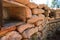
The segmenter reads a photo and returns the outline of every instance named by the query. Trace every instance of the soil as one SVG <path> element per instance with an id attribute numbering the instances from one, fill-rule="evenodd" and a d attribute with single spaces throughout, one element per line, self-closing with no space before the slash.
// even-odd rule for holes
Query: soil
<path id="1" fill-rule="evenodd" d="M 46 40 L 60 40 L 60 28 L 59 30 L 55 30 L 57 31 L 53 34 L 54 35 Z"/>

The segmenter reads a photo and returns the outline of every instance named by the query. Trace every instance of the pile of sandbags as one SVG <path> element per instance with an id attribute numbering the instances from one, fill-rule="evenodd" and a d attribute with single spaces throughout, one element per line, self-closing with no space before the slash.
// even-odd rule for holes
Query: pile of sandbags
<path id="1" fill-rule="evenodd" d="M 14 40 L 16 38 L 16 40 L 21 40 L 21 38 L 24 40 L 29 40 L 32 37 L 32 35 L 34 35 L 35 33 L 37 33 L 37 35 L 39 35 L 39 37 L 41 37 L 42 40 L 43 37 L 45 37 L 46 34 L 45 32 L 47 31 L 47 29 L 44 29 L 48 27 L 45 27 L 45 25 L 48 19 L 47 18 L 49 17 L 50 9 L 47 5 L 44 4 L 37 5 L 37 4 L 30 2 L 28 3 L 28 0 L 25 1 L 25 0 L 23 1 L 23 0 L 12 0 L 21 3 L 27 7 L 11 7 L 7 9 L 9 10 L 9 16 L 10 16 L 10 18 L 16 19 L 24 22 L 24 24 L 18 25 L 15 26 L 16 28 L 15 31 L 11 31 L 8 33 L 7 34 L 5 33 L 5 36 L 2 37 L 1 40 Z M 17 38 L 13 36 L 17 36 Z M 11 38 L 10 36 L 12 36 L 12 39 Z M 18 32 L 15 32 L 15 31 L 18 31 Z M 19 36 L 17 36 L 18 34 Z M 20 35 L 19 34 L 20 33 Z M 21 35 L 21 37 L 20 36 Z"/>
<path id="2" fill-rule="evenodd" d="M 27 3 L 25 8 L 23 7 L 16 7 L 18 8 L 14 7 L 16 8 L 13 7 L 9 8 L 10 13 L 9 11 L 9 13 L 10 17 L 16 19 L 21 20 L 25 22 L 28 20 L 26 19 L 31 19 L 32 17 L 32 20 L 35 15 L 37 18 L 37 15 L 40 15 L 40 14 L 45 16 L 45 17 L 49 16 L 50 10 L 48 6 L 42 4 L 38 5 L 34 3 L 28 3 L 28 5 Z M 43 6 L 41 9 L 40 6 Z M 16 10 L 15 11 L 15 9 L 16 9 Z M 39 17 L 40 16 L 38 16 L 38 17 Z"/>
<path id="3" fill-rule="evenodd" d="M 38 5 L 34 3 L 29 3 L 25 5 L 27 6 L 25 8 L 21 7 L 17 8 L 9 8 L 9 9 L 11 13 L 10 12 L 10 17 L 13 18 L 24 21 L 26 24 L 20 25 L 22 26 L 17 27 L 17 29 L 19 32 L 20 33 L 21 33 L 24 39 L 29 38 L 34 34 L 34 33 L 39 32 L 42 34 L 41 32 L 43 32 L 44 35 L 43 29 L 44 30 L 45 27 L 44 27 L 46 20 L 49 15 L 50 11 L 50 9 L 47 5 L 43 4 Z M 42 6 L 42 8 L 39 7 Z"/>

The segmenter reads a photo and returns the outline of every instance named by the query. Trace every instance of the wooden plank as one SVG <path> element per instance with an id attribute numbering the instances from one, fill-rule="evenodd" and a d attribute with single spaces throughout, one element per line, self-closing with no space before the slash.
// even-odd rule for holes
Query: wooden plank
<path id="1" fill-rule="evenodd" d="M 0 0 L 0 30 L 2 26 L 2 15 L 3 17 L 2 8 L 2 0 Z"/>
<path id="2" fill-rule="evenodd" d="M 17 2 L 5 0 L 3 0 L 3 7 L 26 7 L 26 6 Z"/>

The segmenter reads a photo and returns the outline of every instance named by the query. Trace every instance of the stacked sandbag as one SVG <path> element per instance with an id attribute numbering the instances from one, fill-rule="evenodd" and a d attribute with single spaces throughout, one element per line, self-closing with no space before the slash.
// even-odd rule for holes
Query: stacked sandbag
<path id="1" fill-rule="evenodd" d="M 46 12 L 42 13 L 45 15 L 45 18 L 46 16 L 48 21 L 54 20 L 54 19 L 56 16 L 55 10 L 54 9 L 50 9 L 47 5 L 43 4 L 41 4 L 37 7 L 44 10 Z"/>
<path id="2" fill-rule="evenodd" d="M 31 1 L 29 0 L 13 0 L 13 1 L 23 4 L 27 4 Z"/>
<path id="3" fill-rule="evenodd" d="M 24 24 L 18 27 L 17 30 L 21 33 L 22 33 L 26 30 L 30 28 L 36 27 L 33 25 L 35 24 L 30 24 L 26 23 L 28 24 Z"/>
<path id="4" fill-rule="evenodd" d="M 37 8 L 37 4 L 31 2 L 25 5 L 32 9 L 35 8 Z"/>
<path id="5" fill-rule="evenodd" d="M 35 14 L 45 13 L 44 12 L 44 10 L 42 9 L 34 8 L 36 9 L 32 9 L 32 13 Z"/>
<path id="6" fill-rule="evenodd" d="M 7 33 L 3 38 L 2 36 L 1 40 L 21 40 L 22 38 L 22 37 L 18 32 L 14 31 Z"/>
<path id="7" fill-rule="evenodd" d="M 38 27 L 34 27 L 36 28 L 32 28 L 27 30 L 22 33 L 24 39 L 25 38 L 31 38 L 31 37 L 34 33 L 38 32 Z"/>
<path id="8" fill-rule="evenodd" d="M 16 26 L 9 26 L 11 27 L 1 28 L 0 33 L 0 37 L 5 35 L 7 33 L 11 31 L 16 30 Z"/>
<path id="9" fill-rule="evenodd" d="M 24 22 L 16 22 L 16 23 L 15 25 L 12 21 L 12 23 L 8 24 L 10 23 L 4 25 L 1 29 L 0 32 L 0 37 L 4 36 L 5 34 L 11 32 L 11 31 L 15 31 L 17 29 L 16 25 L 17 26 L 24 24 Z"/>
<path id="10" fill-rule="evenodd" d="M 10 8 L 9 7 L 10 13 L 9 11 L 10 15 L 11 18 L 21 20 L 25 22 L 26 20 L 26 18 L 31 18 L 32 14 L 30 9 L 28 7 L 24 8 L 23 7 L 17 8 L 12 8 L 14 7 Z M 15 11 L 15 9 L 16 9 L 16 10 Z"/>

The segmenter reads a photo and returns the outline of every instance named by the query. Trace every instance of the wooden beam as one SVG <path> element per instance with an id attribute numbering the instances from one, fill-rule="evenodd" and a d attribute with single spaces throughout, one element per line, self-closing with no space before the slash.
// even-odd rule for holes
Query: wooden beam
<path id="1" fill-rule="evenodd" d="M 0 0 L 0 30 L 2 26 L 2 21 L 3 23 L 2 18 L 3 15 L 2 10 L 2 0 Z"/>

